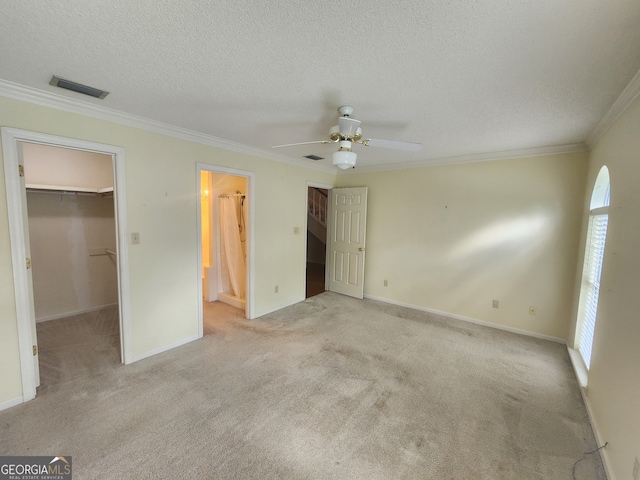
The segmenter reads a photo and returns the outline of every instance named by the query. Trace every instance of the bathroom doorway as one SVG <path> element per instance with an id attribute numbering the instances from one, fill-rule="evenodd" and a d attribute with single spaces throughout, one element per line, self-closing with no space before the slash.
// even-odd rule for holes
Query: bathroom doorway
<path id="1" fill-rule="evenodd" d="M 251 318 L 250 299 L 251 288 L 250 284 L 251 236 L 251 216 L 250 199 L 251 177 L 250 173 L 210 166 L 199 165 L 198 172 L 200 199 L 199 203 L 200 251 L 201 296 L 204 302 L 220 302 L 242 310 L 246 318 Z"/>

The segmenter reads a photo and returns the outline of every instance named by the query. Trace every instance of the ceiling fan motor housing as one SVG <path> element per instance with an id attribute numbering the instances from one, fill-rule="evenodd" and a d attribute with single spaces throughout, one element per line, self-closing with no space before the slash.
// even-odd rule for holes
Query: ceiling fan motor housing
<path id="1" fill-rule="evenodd" d="M 340 124 L 331 127 L 329 134 L 330 139 L 335 142 L 343 140 L 358 141 L 362 138 L 362 130 L 360 126 L 361 121 L 345 117 L 340 118 Z"/>
<path id="2" fill-rule="evenodd" d="M 339 144 L 339 151 L 351 151 L 351 141 L 347 140 L 341 140 Z"/>
<path id="3" fill-rule="evenodd" d="M 342 135 L 340 134 L 339 127 L 340 126 L 336 125 L 330 128 L 329 138 L 333 141 L 336 142 L 342 139 Z"/>
<path id="4" fill-rule="evenodd" d="M 349 116 L 353 113 L 354 107 L 349 105 L 343 105 L 338 108 L 338 112 L 339 112 L 341 116 Z"/>

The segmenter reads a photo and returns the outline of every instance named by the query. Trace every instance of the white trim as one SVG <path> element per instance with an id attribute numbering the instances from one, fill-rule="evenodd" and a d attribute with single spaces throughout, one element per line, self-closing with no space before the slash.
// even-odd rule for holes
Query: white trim
<path id="1" fill-rule="evenodd" d="M 312 162 L 294 159 L 256 148 L 218 138 L 213 136 L 141 117 L 105 107 L 36 89 L 0 79 L 0 96 L 3 96 L 30 103 L 120 124 L 193 142 L 283 163 L 294 165 L 298 167 L 330 173 L 336 173 L 336 167 L 322 165 Z"/>
<path id="2" fill-rule="evenodd" d="M 590 215 L 593 216 L 601 215 L 605 215 L 609 213 L 609 206 L 604 206 L 602 207 L 598 207 L 590 210 Z"/>
<path id="3" fill-rule="evenodd" d="M 224 149 L 235 152 L 297 166 L 303 168 L 340 175 L 362 172 L 394 170 L 430 166 L 477 162 L 495 160 L 586 151 L 594 142 L 555 146 L 540 147 L 499 152 L 491 152 L 469 155 L 374 166 L 345 170 L 339 170 L 334 167 L 278 155 L 274 153 L 183 128 L 145 118 L 75 99 L 25 86 L 0 79 L 0 95 L 22 101 L 116 123 L 197 143 Z M 626 107 L 637 95 L 640 88 L 640 76 L 637 74 L 618 100 Z M 627 100 L 619 100 L 624 96 Z"/>
<path id="4" fill-rule="evenodd" d="M 595 438 L 597 446 L 603 445 L 606 441 L 599 428 L 597 422 L 587 395 L 587 390 L 581 387 L 580 391 L 585 405 Z M 600 452 L 604 467 L 608 480 L 616 480 L 613 467 L 606 448 L 602 448 Z"/>
<path id="5" fill-rule="evenodd" d="M 175 342 L 163 346 L 133 357 L 133 363 L 150 357 L 173 349 L 184 345 L 192 342 L 202 337 L 198 335 L 193 335 L 193 336 L 185 338 Z"/>
<path id="6" fill-rule="evenodd" d="M 55 191 L 71 191 L 85 193 L 98 193 L 98 189 L 94 188 L 84 187 L 71 187 L 50 185 L 30 184 L 25 184 L 26 189 L 48 190 Z"/>
<path id="7" fill-rule="evenodd" d="M 59 314 L 44 317 L 36 318 L 36 323 L 40 323 L 67 317 L 72 316 L 79 315 L 92 312 L 101 310 L 106 308 L 110 308 L 118 305 L 118 303 L 110 303 L 112 304 L 107 304 L 80 310 Z"/>
<path id="8" fill-rule="evenodd" d="M 309 187 L 326 189 L 329 190 L 336 188 L 333 185 L 320 183 L 316 182 L 308 181 L 306 182 L 307 188 L 307 193 Z"/>
<path id="9" fill-rule="evenodd" d="M 19 162 L 18 142 L 34 143 L 111 155 L 113 159 L 114 181 L 115 190 L 114 195 L 118 257 L 118 283 L 121 355 L 123 363 L 132 363 L 131 341 L 132 337 L 130 307 L 128 248 L 126 237 L 126 193 L 124 148 L 7 127 L 2 127 L 1 131 L 5 173 L 5 177 L 14 283 L 16 310 L 23 393 L 25 403 L 36 396 L 36 373 L 33 363 L 31 318 L 33 307 L 29 299 L 29 287 L 26 269 L 22 268 L 26 257 L 26 250 L 22 212 L 23 207 L 21 195 L 20 178 L 17 174 Z"/>
<path id="10" fill-rule="evenodd" d="M 592 131 L 587 136 L 586 143 L 591 149 L 596 144 L 609 129 L 619 118 L 622 114 L 633 102 L 640 93 L 640 70 L 638 70 L 608 111 Z"/>
<path id="11" fill-rule="evenodd" d="M 451 164 L 477 162 L 511 158 L 558 154 L 585 151 L 592 148 L 640 94 L 640 69 L 630 81 L 597 126 L 588 134 L 584 143 L 555 146 L 540 147 L 499 152 L 491 152 L 402 163 L 367 167 L 345 170 L 339 170 L 332 166 L 328 166 L 285 157 L 270 152 L 179 127 L 156 121 L 75 99 L 59 95 L 0 79 L 0 96 L 113 122 L 198 143 L 301 167 L 313 170 L 342 175 L 373 171 L 381 171 Z"/>
<path id="12" fill-rule="evenodd" d="M 248 209 L 247 240 L 247 247 L 246 268 L 247 272 L 245 302 L 245 317 L 250 320 L 255 318 L 255 248 L 255 240 L 254 236 L 255 228 L 255 172 L 242 170 L 198 162 L 196 162 L 196 184 L 198 200 L 196 204 L 197 225 L 198 283 L 198 298 L 199 338 L 203 337 L 203 308 L 202 273 L 203 269 L 202 260 L 201 204 L 200 200 L 201 184 L 201 172 L 205 171 L 213 173 L 237 176 L 245 178 L 247 182 L 247 188 L 246 197 Z"/>
<path id="13" fill-rule="evenodd" d="M 406 307 L 425 312 L 444 316 L 458 320 L 509 332 L 562 344 L 566 344 L 566 340 L 560 338 L 529 331 L 506 326 L 468 317 L 419 306 L 402 302 L 399 302 L 383 298 L 364 294 L 364 298 L 379 301 L 385 303 Z"/>
<path id="14" fill-rule="evenodd" d="M 255 318 L 259 318 L 270 314 L 277 311 L 297 304 L 302 302 L 306 300 L 306 298 L 302 298 L 285 304 L 282 304 L 276 307 L 272 308 L 260 313 L 260 314 L 255 317 Z"/>
<path id="15" fill-rule="evenodd" d="M 357 167 L 354 169 L 340 170 L 337 175 L 347 175 L 370 172 L 397 170 L 424 167 L 480 162 L 498 160 L 513 159 L 547 155 L 554 155 L 587 151 L 589 147 L 583 143 L 575 144 L 532 148 L 497 152 L 491 152 L 451 157 L 446 157 L 408 162 L 381 165 Z"/>
<path id="16" fill-rule="evenodd" d="M 203 301 L 204 297 L 203 290 L 203 282 L 202 241 L 202 210 L 201 205 L 202 201 L 201 196 L 202 187 L 201 182 L 201 170 L 200 163 L 196 163 L 196 209 L 197 245 L 197 264 L 198 272 L 197 291 L 198 331 L 197 338 L 202 338 L 204 334 L 204 328 L 203 324 L 204 320 Z"/>
<path id="17" fill-rule="evenodd" d="M 5 127 L 1 129 L 7 203 L 9 229 L 14 287 L 16 317 L 22 386 L 22 397 L 25 402 L 35 398 L 36 392 L 36 374 L 33 360 L 31 315 L 32 309 L 29 299 L 28 276 L 24 263 L 26 256 L 26 241 L 22 213 L 22 203 L 20 179 L 18 173 L 19 158 L 17 140 L 18 133 Z"/>
<path id="18" fill-rule="evenodd" d="M 588 389 L 588 370 L 580 353 L 576 350 L 567 346 L 567 348 L 577 381 L 583 389 Z"/>
<path id="19" fill-rule="evenodd" d="M 597 446 L 603 445 L 606 441 L 600 431 L 588 398 L 588 372 L 581 355 L 577 350 L 567 347 L 574 373 L 579 384 L 582 398 L 585 405 L 595 438 Z M 600 451 L 606 473 L 609 480 L 615 480 L 611 461 L 605 448 Z"/>
<path id="20" fill-rule="evenodd" d="M 23 397 L 22 395 L 0 403 L 0 411 L 8 409 L 18 405 L 22 403 L 24 403 Z"/>

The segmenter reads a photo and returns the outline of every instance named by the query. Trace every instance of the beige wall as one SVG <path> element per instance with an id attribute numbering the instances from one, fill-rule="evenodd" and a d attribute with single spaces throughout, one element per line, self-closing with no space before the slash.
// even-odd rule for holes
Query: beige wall
<path id="1" fill-rule="evenodd" d="M 505 326 L 570 340 L 575 325 L 576 273 L 580 270 L 589 193 L 601 164 L 610 168 L 612 190 L 609 226 L 588 397 L 599 430 L 609 443 L 606 453 L 618 479 L 630 477 L 634 456 L 640 455 L 640 348 L 638 285 L 640 281 L 640 187 L 640 100 L 636 100 L 588 156 L 581 153 L 386 172 L 339 175 L 339 186 L 369 186 L 369 214 L 365 294 L 465 316 Z M 256 311 L 258 315 L 304 298 L 305 235 L 293 235 L 293 227 L 305 228 L 306 180 L 331 185 L 333 176 L 0 97 L 0 125 L 123 146 L 126 154 L 128 232 L 139 231 L 142 244 L 130 247 L 134 356 L 191 336 L 197 332 L 196 205 L 196 161 L 255 172 Z M 0 403 L 21 395 L 6 198 L 0 191 L 0 366 Z M 528 315 L 529 304 L 538 306 L 537 316 Z M 491 299 L 500 299 L 500 309 L 491 309 Z M 274 294 L 273 285 L 279 285 L 280 293 Z"/>
<path id="2" fill-rule="evenodd" d="M 640 227 L 640 99 L 638 97 L 591 151 L 588 181 L 588 194 L 583 206 L 585 228 L 591 190 L 602 165 L 607 165 L 610 174 L 611 192 L 608 227 L 601 279 L 599 301 L 587 396 L 603 441 L 610 442 L 605 453 L 617 479 L 630 479 L 635 457 L 640 460 Z"/>
<path id="3" fill-rule="evenodd" d="M 40 321 L 118 303 L 116 258 L 103 252 L 105 248 L 116 250 L 116 240 L 113 197 L 53 194 L 34 191 L 27 194 L 35 311 L 36 321 Z M 97 153 L 23 142 L 22 147 L 25 171 L 25 181 L 27 185 L 58 186 L 88 188 L 96 190 L 113 187 L 113 168 L 111 156 Z M 94 255 L 99 250 L 102 255 Z"/>
<path id="4" fill-rule="evenodd" d="M 97 153 L 30 143 L 23 143 L 22 147 L 25 166 L 25 184 L 46 185 L 100 189 L 113 187 L 113 168 L 111 156 Z"/>
<path id="5" fill-rule="evenodd" d="M 255 172 L 255 314 L 259 315 L 304 299 L 305 249 L 304 234 L 293 235 L 294 226 L 303 231 L 306 220 L 306 181 L 333 184 L 334 175 L 191 142 L 75 114 L 1 97 L 0 102 L 0 125 L 123 147 L 125 151 L 128 236 L 133 232 L 140 232 L 140 244 L 129 247 L 133 356 L 139 356 L 198 334 L 198 291 L 196 202 L 198 202 L 196 162 Z M 0 181 L 0 354 L 0 404 L 18 397 L 21 393 L 16 321 L 3 166 Z M 273 293 L 275 284 L 279 285 L 279 293 Z"/>
<path id="6" fill-rule="evenodd" d="M 28 192 L 27 197 L 29 230 L 32 265 L 34 300 L 36 322 L 118 303 L 116 258 L 103 252 L 106 248 L 116 251 L 116 236 L 113 197 L 64 195 L 52 193 Z"/>
<path id="7" fill-rule="evenodd" d="M 351 174 L 338 177 L 338 186 L 369 186 L 365 278 L 365 295 L 462 316 L 503 326 L 567 340 L 572 318 L 573 289 L 581 222 L 587 164 L 587 153 L 570 154 L 401 170 Z M 537 316 L 529 315 L 529 305 L 537 306 Z M 492 308 L 492 299 L 499 299 L 499 309 Z"/>

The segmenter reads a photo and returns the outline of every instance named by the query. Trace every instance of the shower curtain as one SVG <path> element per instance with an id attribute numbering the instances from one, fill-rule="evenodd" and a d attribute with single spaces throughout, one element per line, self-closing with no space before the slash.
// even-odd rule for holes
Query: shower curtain
<path id="1" fill-rule="evenodd" d="M 236 198 L 232 197 L 223 197 L 219 198 L 220 212 L 220 222 L 222 282 L 223 290 L 226 283 L 228 283 L 236 297 L 243 299 L 245 298 L 246 283 L 246 273 L 245 262 L 240 235 L 236 204 Z"/>

